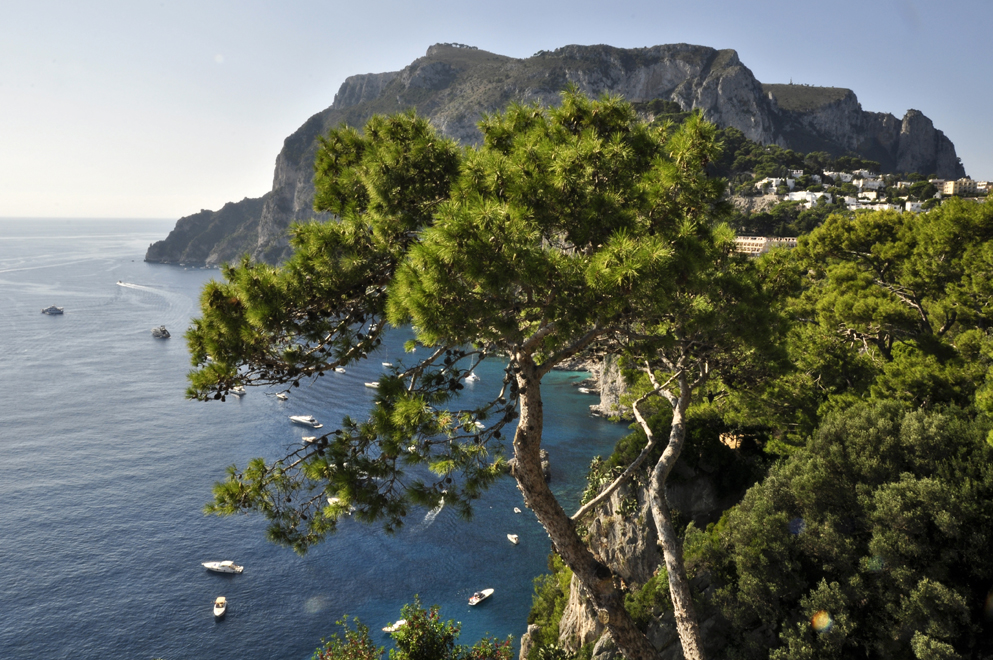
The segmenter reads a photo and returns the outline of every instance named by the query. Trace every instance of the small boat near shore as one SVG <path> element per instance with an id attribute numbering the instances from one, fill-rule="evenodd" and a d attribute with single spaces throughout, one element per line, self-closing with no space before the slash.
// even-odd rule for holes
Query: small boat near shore
<path id="1" fill-rule="evenodd" d="M 226 612 L 227 604 L 226 597 L 220 596 L 215 599 L 213 606 L 213 613 L 216 619 L 217 618 L 223 617 Z"/>
<path id="2" fill-rule="evenodd" d="M 171 337 L 171 335 L 164 325 L 151 328 L 151 335 L 155 338 L 166 339 Z"/>
<path id="3" fill-rule="evenodd" d="M 297 424 L 314 428 L 322 428 L 323 424 L 319 423 L 314 417 L 309 415 L 307 416 L 289 416 L 290 422 Z"/>
<path id="4" fill-rule="evenodd" d="M 507 537 L 509 541 L 513 544 L 517 545 L 519 542 L 519 536 L 515 534 L 507 534 Z"/>
<path id="5" fill-rule="evenodd" d="M 280 400 L 284 401 L 288 399 L 288 395 L 282 392 L 275 393 L 275 397 Z"/>
<path id="6" fill-rule="evenodd" d="M 371 389 L 378 389 L 378 382 L 366 382 L 365 381 L 364 386 Z"/>
<path id="7" fill-rule="evenodd" d="M 232 561 L 228 560 L 218 561 L 203 562 L 202 564 L 206 569 L 214 572 L 239 574 L 243 572 L 244 567 L 236 564 Z"/>
<path id="8" fill-rule="evenodd" d="M 515 506 L 513 510 L 515 514 L 519 514 L 521 513 L 521 509 Z"/>
<path id="9" fill-rule="evenodd" d="M 396 632 L 401 628 L 407 624 L 406 619 L 400 619 L 394 623 L 386 626 L 382 628 L 383 632 L 390 633 Z"/>
<path id="10" fill-rule="evenodd" d="M 494 589 L 490 588 L 475 592 L 469 599 L 467 603 L 471 606 L 474 606 L 491 596 L 494 592 Z"/>
<path id="11" fill-rule="evenodd" d="M 247 393 L 246 389 L 242 386 L 230 387 L 229 394 L 240 397 L 245 395 Z"/>

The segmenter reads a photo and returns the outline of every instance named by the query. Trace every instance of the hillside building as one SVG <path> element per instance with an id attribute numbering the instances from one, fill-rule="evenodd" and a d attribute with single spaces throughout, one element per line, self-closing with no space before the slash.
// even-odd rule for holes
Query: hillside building
<path id="1" fill-rule="evenodd" d="M 793 237 L 768 237 L 746 236 L 740 236 L 736 238 L 736 251 L 747 255 L 751 257 L 756 257 L 778 247 L 795 248 L 797 244 L 797 238 Z"/>

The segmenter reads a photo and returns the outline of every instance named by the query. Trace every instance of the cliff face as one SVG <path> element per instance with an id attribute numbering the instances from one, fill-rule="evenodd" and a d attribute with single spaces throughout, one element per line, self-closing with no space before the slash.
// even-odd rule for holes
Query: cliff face
<path id="1" fill-rule="evenodd" d="M 318 137 L 342 122 L 359 128 L 373 113 L 389 113 L 412 108 L 428 118 L 442 133 L 465 144 L 476 144 L 482 138 L 476 126 L 482 114 L 500 110 L 513 101 L 551 105 L 558 102 L 561 91 L 570 83 L 589 95 L 616 94 L 636 103 L 660 99 L 677 102 L 683 110 L 697 109 L 718 125 L 735 127 L 757 143 L 774 143 L 801 151 L 824 150 L 839 155 L 850 151 L 880 161 L 886 171 L 916 171 L 954 178 L 965 175 L 952 144 L 925 116 L 911 109 L 900 123 L 893 115 L 864 112 L 851 90 L 785 85 L 761 85 L 734 52 L 681 43 L 629 50 L 605 46 L 568 46 L 521 60 L 466 47 L 438 43 L 402 71 L 351 76 L 343 83 L 330 107 L 312 116 L 286 140 L 276 160 L 272 190 L 261 198 L 182 218 L 168 239 L 150 247 L 145 259 L 151 261 L 217 264 L 249 253 L 254 259 L 275 263 L 289 256 L 286 228 L 293 222 L 328 218 L 312 211 L 314 159 Z"/>
<path id="2" fill-rule="evenodd" d="M 810 87 L 799 85 L 763 85 L 762 89 L 775 107 L 773 116 L 779 145 L 805 152 L 821 150 L 840 156 L 849 151 L 879 161 L 884 172 L 917 172 L 925 175 L 934 173 L 943 178 L 957 179 L 965 176 L 964 168 L 956 156 L 954 146 L 942 132 L 935 129 L 931 120 L 915 109 L 908 110 L 902 121 L 890 113 L 865 112 L 852 91 L 846 89 Z"/>

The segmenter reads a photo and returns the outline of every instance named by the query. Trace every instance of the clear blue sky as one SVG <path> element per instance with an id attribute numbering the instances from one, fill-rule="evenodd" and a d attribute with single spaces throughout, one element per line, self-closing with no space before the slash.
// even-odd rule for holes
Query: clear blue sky
<path id="1" fill-rule="evenodd" d="M 311 115 L 330 105 L 343 79 L 352 74 L 400 70 L 437 42 L 459 42 L 518 58 L 570 44 L 606 44 L 631 48 L 681 42 L 734 49 L 760 81 L 846 87 L 855 91 L 864 109 L 902 116 L 910 107 L 924 112 L 954 143 L 968 173 L 975 179 L 993 179 L 993 131 L 989 130 L 993 98 L 993 3 L 988 0 L 890 0 L 817 2 L 768 0 L 751 3 L 707 0 L 505 0 L 501 2 L 381 0 L 350 1 L 96 0 L 90 2 L 5 0 L 0 25 L 0 217 L 176 217 L 265 193 L 271 186 L 274 161 L 284 139 Z"/>

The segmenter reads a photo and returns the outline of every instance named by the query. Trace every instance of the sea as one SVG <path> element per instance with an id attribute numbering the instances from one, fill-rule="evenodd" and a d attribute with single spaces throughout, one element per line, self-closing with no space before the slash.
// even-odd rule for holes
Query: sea
<path id="1" fill-rule="evenodd" d="M 546 572 L 550 542 L 509 477 L 499 480 L 477 504 L 472 522 L 465 522 L 452 509 L 415 510 L 397 534 L 347 519 L 336 534 L 303 556 L 265 540 L 265 520 L 253 515 L 207 516 L 202 510 L 228 465 L 244 466 L 252 457 L 279 458 L 313 431 L 290 424 L 288 415 L 313 415 L 332 429 L 344 414 L 362 417 L 376 394 L 362 384 L 380 377 L 383 362 L 415 359 L 401 347 L 410 330 L 396 329 L 368 361 L 293 390 L 284 402 L 268 390 L 251 387 L 244 397 L 204 403 L 184 398 L 190 360 L 182 334 L 198 312 L 198 292 L 220 271 L 143 262 L 146 247 L 169 234 L 173 221 L 0 218 L 0 658 L 6 660 L 223 659 L 304 660 L 336 630 L 342 617 L 357 617 L 387 649 L 391 640 L 380 628 L 400 617 L 400 608 L 418 596 L 424 605 L 439 605 L 442 617 L 461 622 L 463 644 L 487 635 L 520 638 L 532 600 L 534 577 Z M 590 459 L 610 452 L 627 427 L 588 415 L 594 399 L 574 386 L 588 375 L 581 372 L 554 372 L 545 379 L 545 446 L 551 455 L 553 489 L 568 512 L 577 508 Z M 487 361 L 463 393 L 470 404 L 493 392 L 502 375 L 501 363 Z M 200 562 L 230 559 L 246 567 L 241 575 L 211 574 Z M 226 616 L 216 621 L 210 605 L 221 594 L 230 602 Z M 493 587 L 493 596 L 474 608 L 466 603 L 471 593 Z M 151 328 L 165 324 L 172 338 L 153 339 Z M 40 314 L 49 304 L 65 308 L 62 316 Z M 508 533 L 519 534 L 519 545 L 509 543 Z"/>

